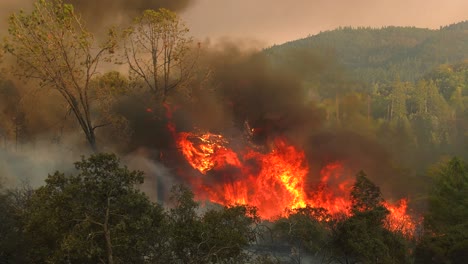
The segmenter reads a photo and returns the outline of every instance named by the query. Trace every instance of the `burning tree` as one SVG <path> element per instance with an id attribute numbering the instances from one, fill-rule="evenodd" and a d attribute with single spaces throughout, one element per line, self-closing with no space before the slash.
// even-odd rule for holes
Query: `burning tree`
<path id="1" fill-rule="evenodd" d="M 174 132 L 177 147 L 189 165 L 201 174 L 199 177 L 188 177 L 198 199 L 205 199 L 225 205 L 236 204 L 247 204 L 257 207 L 259 216 L 265 219 L 273 219 L 281 215 L 286 210 L 302 208 L 309 206 L 316 208 L 324 208 L 330 214 L 334 216 L 344 215 L 349 216 L 360 211 L 365 211 L 369 208 L 379 208 L 385 211 L 385 223 L 387 228 L 394 231 L 400 231 L 411 237 L 415 229 L 415 223 L 407 211 L 407 200 L 401 199 L 397 205 L 381 200 L 380 190 L 365 177 L 358 177 L 357 185 L 353 186 L 353 179 L 345 170 L 343 164 L 337 161 L 324 165 L 319 174 L 321 184 L 314 188 L 307 184 L 307 179 L 310 175 L 309 166 L 304 151 L 288 142 L 287 137 L 277 137 L 273 142 L 271 150 L 263 152 L 247 147 L 244 151 L 236 152 L 229 147 L 229 140 L 220 134 L 193 132 L 182 132 L 178 133 Z M 373 185 L 376 189 L 370 189 L 363 192 L 362 188 L 368 188 Z"/>

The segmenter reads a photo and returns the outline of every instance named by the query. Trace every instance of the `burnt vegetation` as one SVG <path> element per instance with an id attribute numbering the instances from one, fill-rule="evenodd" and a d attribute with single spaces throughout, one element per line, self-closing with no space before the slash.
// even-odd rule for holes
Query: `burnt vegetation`
<path id="1" fill-rule="evenodd" d="M 37 0 L 24 11 L 10 14 L 0 56 L 2 68 L 0 74 L 0 263 L 400 263 L 468 263 L 468 21 L 431 30 L 407 27 L 363 28 L 341 28 L 261 50 L 246 50 L 231 42 L 222 42 L 215 45 L 196 41 L 189 35 L 189 28 L 176 13 L 191 5 L 193 1 L 99 1 L 94 8 L 90 1 Z"/>

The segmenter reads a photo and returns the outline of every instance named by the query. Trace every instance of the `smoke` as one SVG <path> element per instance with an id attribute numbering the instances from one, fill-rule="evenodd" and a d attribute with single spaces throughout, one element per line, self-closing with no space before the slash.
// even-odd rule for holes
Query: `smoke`
<path id="1" fill-rule="evenodd" d="M 106 26 L 124 23 L 127 22 L 137 15 L 139 15 L 143 10 L 152 9 L 165 8 L 175 12 L 183 11 L 192 4 L 195 0 L 102 0 L 98 1 L 86 0 L 66 0 L 66 2 L 73 4 L 76 9 L 81 13 L 84 19 L 91 28 L 90 29 L 94 31 L 101 29 Z"/>
<path id="2" fill-rule="evenodd" d="M 113 25 L 120 25 L 128 22 L 143 11 L 149 9 L 165 8 L 175 12 L 181 12 L 193 4 L 197 0 L 102 0 L 98 1 L 86 0 L 64 0 L 64 2 L 73 4 L 73 5 L 86 23 L 88 29 L 96 33 L 101 33 L 105 32 L 106 28 Z M 5 26 L 10 14 L 17 12 L 22 9 L 28 11 L 32 10 L 35 0 L 5 0 L 0 2 L 0 34 L 6 33 Z"/>
<path id="3" fill-rule="evenodd" d="M 247 143 L 268 151 L 275 137 L 283 136 L 299 148 L 305 150 L 311 168 L 308 182 L 312 186 L 320 180 L 320 170 L 326 165 L 333 162 L 342 162 L 351 178 L 360 170 L 364 170 L 373 181 L 382 188 L 384 195 L 397 198 L 406 195 L 408 188 L 401 188 L 402 179 L 396 176 L 407 177 L 397 173 L 393 163 L 393 157 L 377 139 L 339 125 L 333 126 L 326 122 L 326 114 L 306 87 L 307 81 L 321 81 L 325 78 L 335 77 L 329 84 L 331 95 L 339 94 L 356 85 L 334 61 L 313 53 L 301 53 L 300 60 L 298 54 L 291 52 L 287 59 L 299 59 L 302 68 L 298 70 L 276 66 L 268 53 L 241 48 L 233 42 L 225 42 L 207 47 L 199 63 L 199 68 L 212 73 L 207 82 L 206 75 L 201 74 L 191 85 L 196 88 L 189 103 L 174 100 L 175 115 L 174 120 L 178 131 L 190 131 L 197 130 L 223 134 L 229 139 L 234 150 L 244 149 Z M 220 181 L 229 181 L 230 174 L 242 177 L 239 173 L 223 171 L 216 175 L 207 175 L 203 178 L 215 184 Z M 153 137 L 164 133 L 153 133 Z M 312 71 L 305 71 L 307 67 Z"/>
<path id="4" fill-rule="evenodd" d="M 294 73 L 274 68 L 266 54 L 255 50 L 239 48 L 234 42 L 224 42 L 208 48 L 200 60 L 200 68 L 212 71 L 209 81 L 202 84 L 196 83 L 193 87 L 202 87 L 201 89 L 194 91 L 192 103 L 187 107 L 182 107 L 185 116 L 189 116 L 188 120 L 203 129 L 215 131 L 223 131 L 236 129 L 242 131 L 248 126 L 255 131 L 254 135 L 261 143 L 271 136 L 281 133 L 307 133 L 321 126 L 323 119 L 323 115 L 307 97 L 307 92 L 302 85 L 302 77 Z M 318 63 L 311 60 L 311 67 Z"/>
<path id="5" fill-rule="evenodd" d="M 114 11 L 124 12 L 128 13 L 137 11 L 138 12 L 148 9 L 152 9 L 165 8 L 169 9 L 173 11 L 181 11 L 188 7 L 195 0 L 103 0 L 99 1 L 83 0 L 65 0 L 78 8 L 83 12 L 87 14 L 93 14 L 100 15 L 104 13 L 111 13 Z"/>
<path id="6" fill-rule="evenodd" d="M 267 150 L 274 137 L 285 136 L 292 143 L 305 150 L 312 166 L 310 182 L 314 182 L 314 178 L 326 163 L 336 161 L 343 161 L 354 171 L 365 170 L 373 180 L 389 189 L 394 189 L 392 158 L 376 140 L 338 127 L 327 127 L 325 110 L 318 106 L 313 94 L 306 87 L 305 83 L 321 82 L 326 79 L 335 81 L 327 87 L 329 95 L 335 95 L 354 85 L 334 60 L 313 52 L 293 51 L 286 54 L 279 64 L 270 53 L 250 48 L 258 43 L 231 41 L 222 41 L 217 44 L 201 43 L 202 48 L 194 78 L 187 85 L 189 92 L 188 98 L 173 97 L 169 100 L 174 111 L 173 121 L 179 131 L 191 131 L 195 129 L 223 134 L 230 139 L 234 149 L 242 149 L 248 143 Z M 147 173 L 147 191 L 154 200 L 163 200 L 166 196 L 166 188 L 178 181 L 173 177 L 175 173 L 167 168 L 176 168 L 183 164 L 167 127 L 168 119 L 164 117 L 164 108 L 153 105 L 146 94 L 136 94 L 121 99 L 115 109 L 127 119 L 132 134 L 126 143 L 114 142 L 102 148 L 108 150 L 120 150 L 135 168 L 142 167 Z M 164 7 L 180 12 L 194 1 L 183 0 L 179 1 L 114 1 L 108 0 L 95 2 L 71 0 L 87 22 L 99 31 L 108 24 L 124 22 L 145 9 Z M 34 159 L 28 160 L 27 156 L 39 156 L 61 161 L 63 155 L 47 156 L 47 148 L 31 148 L 22 156 L 8 156 L 4 152 L 1 160 L 9 160 L 1 167 L 8 178 L 23 177 L 33 178 L 37 174 L 46 176 L 56 164 Z M 48 126 L 60 118 L 63 108 L 53 106 L 51 98 L 41 111 L 24 111 L 34 113 L 29 119 L 31 134 L 52 133 Z M 25 173 L 20 167 L 22 159 L 31 169 L 31 174 Z M 100 138 L 116 139 L 104 131 L 99 133 Z M 66 141 L 62 144 L 78 145 L 82 143 Z M 14 5 L 20 6 L 31 1 L 20 1 Z M 73 160 L 66 159 L 63 163 L 72 164 Z M 41 165 L 45 171 L 38 170 Z"/>
<path id="7" fill-rule="evenodd" d="M 128 165 L 130 169 L 143 171 L 145 174 L 145 181 L 141 188 L 149 197 L 153 201 L 162 203 L 169 200 L 169 190 L 174 184 L 180 183 L 171 169 L 167 167 L 163 164 L 156 161 L 161 152 L 142 147 L 133 152 L 128 154 L 123 158 L 123 162 Z"/>
<path id="8" fill-rule="evenodd" d="M 309 161 L 312 175 L 319 175 L 320 170 L 327 164 L 335 162 L 339 162 L 344 165 L 348 174 L 346 177 L 352 178 L 358 171 L 363 170 L 376 184 L 382 188 L 385 197 L 400 197 L 407 194 L 403 188 L 396 188 L 397 181 L 396 180 L 397 173 L 392 163 L 392 156 L 378 141 L 349 130 L 338 129 L 332 130 L 323 129 L 311 135 L 307 144 L 306 155 Z M 316 178 L 312 178 L 309 182 L 312 186 L 318 183 Z"/>
<path id="9" fill-rule="evenodd" d="M 53 144 L 45 138 L 38 138 L 34 144 L 21 144 L 17 145 L 15 142 L 5 141 L 0 146 L 0 180 L 4 181 L 5 187 L 13 188 L 25 183 L 34 188 L 43 185 L 45 180 L 49 174 L 53 174 L 56 170 L 67 174 L 75 171 L 74 170 L 73 164 L 80 159 L 81 154 L 89 153 L 89 151 L 78 147 L 82 135 L 69 133 L 63 140 L 65 144 Z"/>
<path id="10" fill-rule="evenodd" d="M 115 110 L 127 119 L 131 134 L 126 142 L 119 141 L 104 128 L 98 131 L 99 138 L 106 139 L 105 145 L 101 145 L 102 150 L 120 152 L 132 168 L 144 170 L 146 174 L 146 182 L 143 188 L 153 200 L 166 201 L 169 187 L 185 178 L 174 176 L 180 174 L 172 169 L 188 166 L 181 156 L 167 127 L 168 122 L 174 122 L 178 131 L 208 131 L 222 134 L 229 140 L 234 151 L 244 149 L 247 144 L 265 151 L 271 149 L 272 140 L 278 136 L 284 136 L 292 143 L 305 151 L 311 168 L 308 182 L 313 185 L 318 179 L 320 170 L 327 164 L 334 161 L 343 162 L 353 174 L 362 169 L 386 192 L 401 195 L 403 188 L 398 189 L 391 156 L 375 139 L 335 126 L 329 128 L 325 112 L 317 103 L 306 87 L 306 83 L 333 74 L 340 83 L 332 94 L 345 90 L 349 83 L 334 62 L 314 53 L 290 54 L 286 59 L 301 60 L 300 70 L 276 65 L 268 53 L 248 48 L 231 40 L 213 45 L 202 43 L 202 54 L 197 64 L 196 74 L 189 84 L 189 96 L 175 95 L 169 99 L 173 113 L 173 120 L 165 118 L 165 109 L 154 104 L 145 93 L 131 94 L 118 100 Z M 8 161 L 1 172 L 11 179 L 30 178 L 37 184 L 54 170 L 66 167 L 59 164 L 71 165 L 80 157 L 68 158 L 58 152 L 49 152 L 45 145 L 32 147 L 27 141 L 23 146 L 26 151 L 20 156 L 7 156 L 4 152 L 2 159 Z M 43 134 L 50 139 L 58 130 L 50 127 L 64 116 L 64 108 L 51 103 L 51 94 L 38 92 L 33 98 L 39 111 L 32 111 L 34 104 L 24 103 L 30 135 Z M 74 147 L 76 153 L 82 153 L 83 139 L 79 142 L 62 139 L 61 144 Z M 229 177 L 212 176 L 205 179 L 215 181 L 229 181 Z M 224 175 L 240 176 L 239 172 L 223 171 Z M 69 117 L 64 127 L 74 123 L 73 117 Z M 65 129 L 62 137 L 66 137 L 73 129 Z M 26 174 L 22 167 L 31 168 Z M 36 156 L 49 158 L 40 161 Z M 14 105 L 14 95 L 9 103 Z M 31 165 L 20 166 L 21 162 Z M 312 71 L 304 71 L 307 66 Z M 23 87 L 17 87 L 18 91 L 22 91 Z M 56 163 L 46 163 L 49 159 Z"/>

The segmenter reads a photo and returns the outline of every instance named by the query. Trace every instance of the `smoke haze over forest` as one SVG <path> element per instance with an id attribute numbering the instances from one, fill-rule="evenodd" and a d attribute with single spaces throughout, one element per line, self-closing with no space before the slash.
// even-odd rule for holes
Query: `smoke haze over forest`
<path id="1" fill-rule="evenodd" d="M 313 0 L 281 1 L 213 0 L 5 0 L 0 2 L 0 175 L 0 238 L 0 263 L 219 263 L 271 263 L 275 260 L 314 263 L 467 263 L 468 171 L 468 4 L 466 0 L 429 1 Z"/>
<path id="2" fill-rule="evenodd" d="M 247 40 L 237 41 L 238 34 L 242 31 L 242 37 L 254 39 L 268 43 L 274 39 L 291 40 L 291 37 L 281 34 L 295 34 L 311 23 L 324 29 L 331 29 L 338 25 L 373 26 L 406 24 L 436 27 L 456 20 L 463 15 L 461 11 L 467 2 L 454 0 L 446 1 L 442 9 L 435 1 L 413 1 L 396 17 L 387 10 L 398 10 L 404 3 L 400 1 L 386 2 L 379 5 L 364 1 L 360 1 L 350 4 L 345 1 L 336 1 L 332 3 L 324 1 L 300 1 L 293 5 L 287 5 L 283 2 L 261 1 L 250 2 L 238 1 L 226 4 L 208 2 L 204 0 L 154 1 L 102 1 L 98 2 L 71 0 L 92 30 L 112 24 L 116 20 L 127 21 L 144 9 L 165 7 L 180 13 L 195 37 L 235 37 L 229 42 L 212 45 L 202 42 L 204 53 L 198 64 L 200 68 L 216 70 L 216 74 L 208 85 L 204 84 L 204 90 L 217 92 L 205 94 L 194 94 L 203 103 L 193 106 L 186 106 L 185 119 L 191 121 L 181 127 L 197 126 L 207 130 L 226 131 L 234 127 L 240 132 L 245 121 L 258 124 L 281 122 L 274 124 L 269 133 L 286 133 L 301 145 L 312 144 L 305 149 L 321 149 L 322 157 L 313 156 L 317 161 L 322 158 L 363 159 L 354 161 L 357 170 L 361 164 L 370 165 L 372 156 L 374 163 L 369 169 L 374 169 L 390 163 L 387 150 L 373 140 L 346 130 L 330 132 L 321 130 L 326 126 L 324 109 L 315 106 L 316 102 L 303 101 L 308 95 L 303 89 L 304 82 L 324 81 L 310 76 L 326 76 L 336 82 L 330 93 L 345 93 L 346 87 L 361 85 L 353 78 L 349 78 L 347 72 L 338 65 L 336 57 L 324 57 L 302 50 L 287 54 L 288 58 L 295 59 L 294 65 L 286 64 L 276 68 L 269 65 L 269 57 L 263 54 L 257 54 L 253 51 L 245 52 L 242 46 L 259 46 L 259 42 Z M 164 124 L 149 125 L 147 115 L 135 103 L 124 100 L 124 115 L 130 119 L 130 124 L 133 134 L 130 138 L 130 151 L 142 146 L 158 148 L 165 147 L 161 142 L 167 142 L 167 134 L 156 140 L 153 136 L 156 130 L 163 136 Z M 31 8 L 31 0 L 4 2 L 0 3 L 2 19 L 19 8 Z M 57 107 L 49 105 L 29 119 L 50 121 L 62 118 L 57 112 Z M 362 155 L 355 155 L 342 144 L 348 141 L 347 137 L 353 138 L 350 148 L 356 150 L 360 145 L 369 146 Z M 36 124 L 31 126 L 28 133 L 47 132 L 38 121 L 31 121 Z M 412 14 L 427 14 L 424 10 L 438 10 L 432 20 Z M 331 144 L 326 145 L 321 143 L 324 139 Z M 317 30 L 312 27 L 307 34 Z M 264 31 L 258 27 L 271 28 Z M 152 125 L 154 129 L 143 129 Z M 194 85 L 202 85 L 195 80 Z M 37 99 L 47 101 L 46 97 Z M 282 26 L 275 26 L 278 21 Z M 382 15 L 385 10 L 388 16 Z M 250 30 L 258 30 L 258 34 Z M 393 19 L 399 23 L 392 23 Z M 417 21 L 424 21 L 424 25 Z M 15 83 L 21 87 L 22 83 Z M 45 125 L 50 129 L 50 124 Z"/>
<path id="3" fill-rule="evenodd" d="M 256 39 L 266 45 L 278 44 L 319 33 L 320 31 L 331 30 L 340 26 L 367 27 L 398 26 L 412 26 L 435 29 L 459 21 L 466 19 L 466 10 L 468 10 L 468 2 L 464 0 L 450 0 L 441 2 L 437 0 L 413 0 L 409 1 L 399 0 L 387 0 L 375 2 L 370 0 L 349 1 L 343 0 L 321 1 L 296 0 L 293 4 L 278 0 L 271 1 L 265 0 L 250 1 L 246 0 L 231 0 L 223 1 L 201 0 L 147 0 L 129 1 L 125 0 L 111 1 L 95 1 L 69 0 L 74 3 L 83 11 L 93 27 L 103 24 L 107 25 L 127 20 L 129 15 L 134 15 L 143 9 L 150 8 L 165 7 L 178 12 L 189 25 L 193 34 L 197 37 L 203 39 L 208 38 L 215 39 L 223 37 Z M 30 9 L 32 0 L 5 0 L 0 2 L 0 16 L 4 23 L 8 14 L 21 8 Z"/>
<path id="4" fill-rule="evenodd" d="M 279 44 L 296 39 L 319 33 L 320 31 L 331 30 L 340 26 L 367 27 L 398 26 L 412 26 L 437 29 L 439 27 L 467 19 L 468 2 L 463 0 L 450 0 L 446 1 L 430 0 L 426 1 L 422 0 L 384 0 L 380 1 L 364 0 L 353 1 L 339 0 L 326 1 L 322 0 L 299 0 L 292 2 L 288 2 L 277 0 L 271 1 L 265 0 L 251 1 L 247 0 L 227 1 L 197 0 L 194 5 L 182 14 L 184 18 L 190 25 L 194 34 L 202 38 L 208 37 L 213 38 L 224 36 L 229 36 L 239 38 L 251 38 L 263 41 L 268 45 Z"/>

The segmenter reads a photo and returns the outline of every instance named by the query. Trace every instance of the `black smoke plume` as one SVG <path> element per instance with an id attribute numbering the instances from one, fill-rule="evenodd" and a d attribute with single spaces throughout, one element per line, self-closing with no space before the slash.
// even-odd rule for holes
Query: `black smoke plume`
<path id="1" fill-rule="evenodd" d="M 368 173 L 371 179 L 381 186 L 387 197 L 404 195 L 405 190 L 397 188 L 396 172 L 392 164 L 392 158 L 388 151 L 375 139 L 358 133 L 335 126 L 329 127 L 325 121 L 326 116 L 304 87 L 304 76 L 301 72 L 275 67 L 267 53 L 241 50 L 235 43 L 229 42 L 206 48 L 198 63 L 198 71 L 203 72 L 188 85 L 192 88 L 190 98 L 173 97 L 170 103 L 174 112 L 172 120 L 161 118 L 151 118 L 152 114 L 145 111 L 145 106 L 140 103 L 128 104 L 124 108 L 130 116 L 134 133 L 132 137 L 133 148 L 151 146 L 160 149 L 165 161 L 170 160 L 173 164 L 165 163 L 171 167 L 180 168 L 186 165 L 183 159 L 171 156 L 174 152 L 174 142 L 167 130 L 166 122 L 174 122 L 178 132 L 193 131 L 220 133 L 229 139 L 231 148 L 235 150 L 243 150 L 248 145 L 266 151 L 271 149 L 274 137 L 285 136 L 289 141 L 306 152 L 310 167 L 309 184 L 313 187 L 320 178 L 320 170 L 326 165 L 332 162 L 341 162 L 352 175 L 362 169 Z M 342 75 L 332 63 L 315 54 L 305 54 L 302 58 L 304 64 L 316 70 L 318 76 L 332 70 L 336 76 Z M 207 186 L 230 178 L 225 175 L 230 174 L 242 177 L 239 173 L 222 171 L 218 174 L 205 176 Z M 347 85 L 343 81 L 344 77 L 339 80 L 343 85 Z"/>

